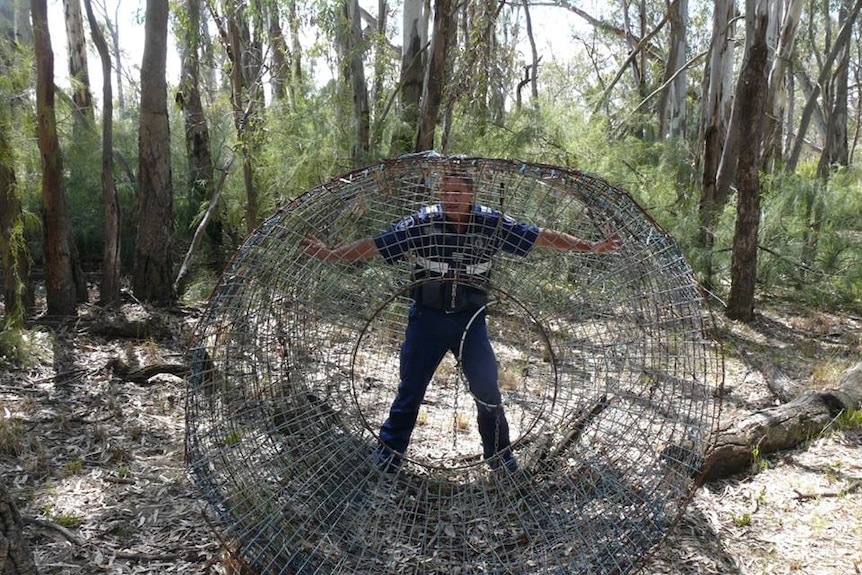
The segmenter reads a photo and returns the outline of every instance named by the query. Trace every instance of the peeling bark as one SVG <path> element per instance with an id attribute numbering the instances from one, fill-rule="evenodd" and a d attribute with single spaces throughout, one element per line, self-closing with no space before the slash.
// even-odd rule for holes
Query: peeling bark
<path id="1" fill-rule="evenodd" d="M 38 575 L 32 552 L 22 533 L 22 520 L 4 485 L 0 483 L 0 573 L 7 575 Z"/>

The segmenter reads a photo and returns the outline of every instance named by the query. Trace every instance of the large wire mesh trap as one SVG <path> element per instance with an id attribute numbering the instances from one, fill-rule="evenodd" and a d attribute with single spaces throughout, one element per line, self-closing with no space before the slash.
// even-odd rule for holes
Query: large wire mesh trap
<path id="1" fill-rule="evenodd" d="M 241 247 L 212 296 L 190 350 L 191 372 L 188 381 L 187 437 L 190 472 L 249 564 L 264 574 L 385 573 L 452 574 L 627 573 L 637 569 L 683 511 L 716 427 L 723 365 L 708 335 L 709 317 L 691 271 L 673 240 L 627 195 L 596 176 L 557 167 L 506 160 L 418 155 L 392 160 L 346 174 L 309 191 L 268 219 Z M 576 253 L 534 248 L 524 256 L 495 251 L 484 309 L 518 470 L 494 469 L 484 457 L 476 422 L 476 405 L 454 351 L 442 362 L 428 388 L 402 466 L 388 474 L 371 464 L 381 428 L 399 383 L 399 353 L 416 284 L 412 260 L 321 261 L 305 253 L 301 240 L 312 234 L 334 246 L 383 232 L 422 206 L 438 203 L 441 178 L 450 173 L 468 175 L 474 183 L 477 203 L 540 227 L 561 230 L 590 241 L 618 236 L 620 247 L 611 253 Z"/>

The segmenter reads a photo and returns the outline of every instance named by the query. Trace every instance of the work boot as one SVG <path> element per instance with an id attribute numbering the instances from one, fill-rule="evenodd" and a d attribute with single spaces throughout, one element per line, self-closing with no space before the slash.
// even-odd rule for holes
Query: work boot
<path id="1" fill-rule="evenodd" d="M 382 473 L 389 474 L 396 474 L 401 466 L 402 461 L 400 456 L 382 444 L 380 444 L 375 451 L 372 458 L 372 462 L 375 469 Z"/>
<path id="2" fill-rule="evenodd" d="M 518 463 L 511 451 L 507 449 L 505 452 L 496 454 L 490 458 L 486 460 L 490 468 L 494 472 L 500 472 L 504 471 L 512 474 L 518 470 Z"/>

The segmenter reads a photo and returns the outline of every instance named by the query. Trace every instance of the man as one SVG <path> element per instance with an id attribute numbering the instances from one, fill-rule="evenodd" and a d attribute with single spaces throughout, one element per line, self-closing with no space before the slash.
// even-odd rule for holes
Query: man
<path id="1" fill-rule="evenodd" d="M 451 351 L 460 363 L 477 407 L 477 421 L 485 458 L 492 469 L 517 470 L 517 463 L 511 451 L 509 429 L 498 385 L 497 362 L 486 331 L 485 310 L 493 260 L 500 251 L 525 257 L 533 247 L 570 251 L 604 253 L 618 248 L 617 236 L 593 244 L 566 233 L 519 222 L 491 208 L 474 204 L 475 192 L 472 179 L 464 175 L 445 175 L 442 179 L 439 204 L 427 206 L 398 222 L 386 232 L 334 248 L 313 236 L 303 239 L 304 253 L 323 261 L 355 261 L 380 256 L 389 264 L 405 258 L 412 262 L 413 298 L 400 355 L 400 383 L 388 417 L 379 431 L 380 444 L 375 453 L 375 466 L 386 472 L 396 472 L 408 445 L 429 382 L 446 353 Z"/>

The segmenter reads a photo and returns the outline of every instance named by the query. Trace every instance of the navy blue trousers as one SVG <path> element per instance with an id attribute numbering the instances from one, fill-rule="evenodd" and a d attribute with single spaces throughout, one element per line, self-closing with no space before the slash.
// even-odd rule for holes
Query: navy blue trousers
<path id="1" fill-rule="evenodd" d="M 406 331 L 400 354 L 400 381 L 396 397 L 391 406 L 389 414 L 380 431 L 380 440 L 399 455 L 406 451 L 428 385 L 434 373 L 447 352 L 452 352 L 457 358 L 476 402 L 478 430 L 482 440 L 485 459 L 499 453 L 511 458 L 509 428 L 503 409 L 501 396 L 498 386 L 498 371 L 496 359 L 487 334 L 484 311 L 470 322 L 475 310 L 449 314 L 445 312 L 413 304 L 410 309 Z M 400 463 L 400 457 L 394 455 L 394 463 Z M 466 329 L 466 338 L 462 341 Z"/>

